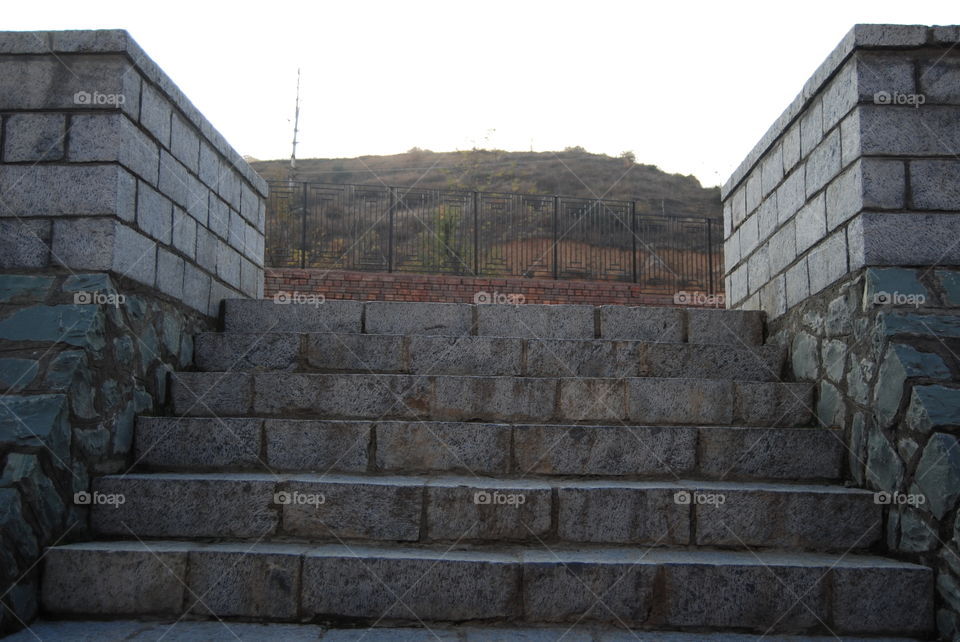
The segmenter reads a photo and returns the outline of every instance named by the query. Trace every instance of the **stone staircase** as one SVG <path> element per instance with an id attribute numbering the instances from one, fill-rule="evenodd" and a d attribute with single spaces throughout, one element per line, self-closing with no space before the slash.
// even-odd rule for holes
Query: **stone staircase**
<path id="1" fill-rule="evenodd" d="M 785 354 L 763 343 L 762 319 L 757 313 L 677 308 L 328 302 L 320 305 L 280 305 L 270 301 L 228 301 L 223 332 L 195 337 L 196 372 L 178 373 L 171 382 L 171 416 L 138 419 L 135 473 L 95 479 L 90 523 L 97 541 L 56 546 L 46 554 L 41 597 L 46 614 L 56 618 L 174 618 L 428 626 L 462 623 L 523 626 L 599 624 L 646 630 L 868 635 L 926 635 L 933 630 L 933 577 L 931 569 L 878 556 L 883 508 L 869 491 L 843 487 L 843 435 L 813 426 L 811 385 L 780 382 Z"/>

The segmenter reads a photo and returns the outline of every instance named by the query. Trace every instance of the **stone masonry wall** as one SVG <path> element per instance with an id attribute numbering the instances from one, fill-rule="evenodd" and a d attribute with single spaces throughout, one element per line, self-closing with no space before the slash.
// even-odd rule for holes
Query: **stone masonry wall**
<path id="1" fill-rule="evenodd" d="M 889 554 L 932 566 L 937 572 L 937 622 L 944 640 L 960 634 L 960 443 L 960 269 L 960 159 L 960 30 L 956 27 L 858 25 L 847 35 L 723 188 L 727 295 L 731 308 L 764 310 L 768 317 L 768 341 L 790 347 L 791 379 L 816 382 L 816 413 L 820 424 L 844 428 L 850 483 L 877 491 L 877 500 L 888 504 L 884 512 L 885 546 Z"/>
<path id="2" fill-rule="evenodd" d="M 86 537 L 88 505 L 104 499 L 90 494 L 90 475 L 128 471 L 135 415 L 162 412 L 173 371 L 191 367 L 193 333 L 214 329 L 222 299 L 263 296 L 264 183 L 124 31 L 89 32 L 0 32 L 0 604 L 0 633 L 19 627 L 36 615 L 38 575 L 45 546 Z"/>
<path id="3" fill-rule="evenodd" d="M 86 538 L 88 505 L 81 494 L 89 491 L 91 475 L 122 472 L 129 468 L 135 416 L 142 412 L 157 412 L 163 405 L 172 371 L 189 366 L 192 360 L 192 334 L 213 329 L 210 319 L 133 283 L 104 273 L 64 273 L 50 270 L 40 274 L 0 274 L 0 526 L 0 591 L 4 596 L 0 623 L 8 631 L 35 616 L 40 564 L 35 564 L 46 545 Z"/>
<path id="4" fill-rule="evenodd" d="M 937 625 L 945 640 L 960 635 L 960 413 L 960 269 L 884 268 L 865 268 L 799 304 L 790 312 L 768 325 L 768 342 L 788 347 L 793 379 L 816 382 L 816 414 L 821 425 L 842 427 L 847 448 L 847 474 L 852 484 L 878 491 L 877 500 L 888 504 L 884 511 L 885 548 L 891 555 L 933 567 L 937 573 Z"/>

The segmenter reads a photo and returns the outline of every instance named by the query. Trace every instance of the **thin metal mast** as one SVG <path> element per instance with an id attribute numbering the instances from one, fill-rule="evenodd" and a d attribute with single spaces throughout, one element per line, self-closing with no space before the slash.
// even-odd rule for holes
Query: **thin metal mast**
<path id="1" fill-rule="evenodd" d="M 300 74 L 300 70 L 298 67 L 297 76 L 296 96 L 295 111 L 295 115 L 292 146 L 292 151 L 290 159 L 290 170 L 291 182 L 294 178 L 294 174 L 296 169 L 296 153 L 299 113 L 299 96 Z"/>

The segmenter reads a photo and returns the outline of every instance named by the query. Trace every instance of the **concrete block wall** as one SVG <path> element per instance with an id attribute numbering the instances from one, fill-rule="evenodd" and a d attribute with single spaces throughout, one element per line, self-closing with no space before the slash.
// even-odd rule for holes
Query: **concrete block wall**
<path id="1" fill-rule="evenodd" d="M 722 189 L 724 218 L 726 291 L 730 307 L 763 310 L 773 319 L 864 266 L 909 265 L 960 265 L 960 192 L 956 187 L 960 172 L 960 54 L 957 27 L 859 25 L 850 31 Z"/>
<path id="2" fill-rule="evenodd" d="M 890 501 L 883 514 L 884 547 L 889 554 L 935 568 L 937 624 L 942 639 L 956 639 L 960 631 L 960 415 L 960 202 L 960 27 L 860 25 L 851 30 L 723 187 L 727 306 L 766 311 L 768 342 L 789 348 L 789 379 L 815 384 L 814 411 L 820 425 L 842 427 L 850 483 L 885 493 Z"/>
<path id="3" fill-rule="evenodd" d="M 0 149 L 0 269 L 35 269 L 58 266 L 76 270 L 101 270 L 155 289 L 205 315 L 216 316 L 222 298 L 262 296 L 266 184 L 124 31 L 82 31 L 78 32 L 0 32 L 0 124 L 3 134 Z"/>
<path id="4" fill-rule="evenodd" d="M 90 477 L 129 470 L 136 414 L 162 412 L 176 371 L 192 367 L 193 334 L 214 329 L 222 299 L 262 296 L 266 185 L 124 31 L 0 33 L 0 438 L 0 634 L 22 626 L 37 614 L 40 561 L 46 546 L 89 537 Z"/>

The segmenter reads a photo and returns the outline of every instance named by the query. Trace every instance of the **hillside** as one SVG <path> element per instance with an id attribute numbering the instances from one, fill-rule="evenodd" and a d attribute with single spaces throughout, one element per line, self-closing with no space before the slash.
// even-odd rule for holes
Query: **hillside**
<path id="1" fill-rule="evenodd" d="M 639 201 L 649 211 L 678 216 L 720 216 L 719 187 L 703 188 L 695 177 L 664 173 L 655 166 L 635 163 L 631 154 L 615 157 L 590 153 L 580 148 L 569 148 L 561 152 L 507 152 L 496 150 L 479 150 L 448 152 L 434 152 L 415 148 L 403 154 L 334 159 L 299 159 L 294 180 L 333 183 L 381 184 L 439 189 L 459 189 L 492 192 L 516 192 Z M 289 160 L 262 161 L 250 159 L 252 167 L 268 180 L 290 179 Z"/>

